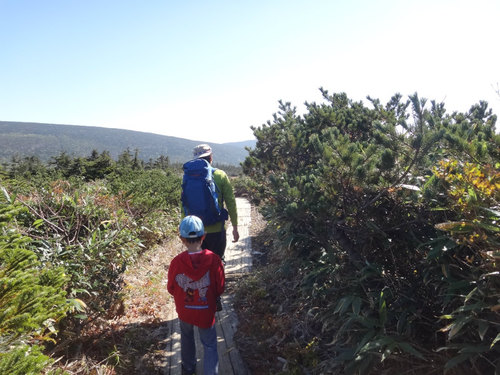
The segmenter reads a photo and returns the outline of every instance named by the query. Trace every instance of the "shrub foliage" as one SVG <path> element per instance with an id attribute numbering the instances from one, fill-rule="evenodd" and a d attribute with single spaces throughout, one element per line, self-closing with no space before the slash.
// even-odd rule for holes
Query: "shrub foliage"
<path id="1" fill-rule="evenodd" d="M 21 375 L 38 373 L 50 362 L 49 358 L 42 354 L 41 347 L 49 340 L 54 340 L 55 326 L 65 315 L 68 308 L 64 286 L 67 282 L 67 278 L 62 267 L 42 267 L 34 252 L 29 249 L 30 238 L 21 235 L 12 224 L 25 208 L 17 204 L 13 204 L 5 190 L 0 197 L 0 374 L 17 374 Z"/>
<path id="2" fill-rule="evenodd" d="M 290 364 L 320 373 L 368 373 L 389 368 L 395 373 L 412 363 L 417 373 L 441 369 L 471 373 L 490 373 L 500 365 L 500 330 L 499 307 L 500 280 L 498 264 L 500 237 L 498 226 L 500 197 L 499 162 L 500 138 L 495 132 L 496 117 L 482 101 L 465 113 L 447 113 L 443 105 L 411 95 L 407 101 L 397 94 L 385 105 L 369 97 L 369 106 L 351 100 L 343 93 L 331 95 L 322 89 L 324 103 L 306 103 L 307 113 L 300 117 L 290 103 L 280 103 L 280 110 L 268 124 L 253 129 L 258 142 L 243 164 L 244 172 L 253 182 L 252 197 L 262 203 L 263 213 L 276 230 L 281 249 L 282 265 L 274 275 L 282 280 L 299 277 L 300 292 L 292 305 L 302 321 L 314 321 L 292 338 L 316 354 L 315 361 L 297 362 L 297 350 L 287 356 Z"/>
<path id="3" fill-rule="evenodd" d="M 0 288 L 3 292 L 0 303 L 0 366 L 8 366 L 22 358 L 27 358 L 18 364 L 20 373 L 38 373 L 50 361 L 42 353 L 49 345 L 29 345 L 50 338 L 50 353 L 70 353 L 74 342 L 77 351 L 80 336 L 87 325 L 110 313 L 120 303 L 123 272 L 145 248 L 153 246 L 175 230 L 180 196 L 180 177 L 168 164 L 168 158 L 163 157 L 145 164 L 127 149 L 115 163 L 106 152 L 94 152 L 87 158 L 72 158 L 64 153 L 54 158 L 50 165 L 43 165 L 35 157 L 16 160 L 6 167 L 1 176 L 7 201 L 1 207 L 0 217 L 1 241 Z"/>

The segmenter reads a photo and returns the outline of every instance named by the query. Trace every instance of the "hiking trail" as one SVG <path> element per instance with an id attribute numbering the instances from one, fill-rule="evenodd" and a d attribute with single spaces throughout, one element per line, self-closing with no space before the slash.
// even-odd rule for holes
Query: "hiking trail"
<path id="1" fill-rule="evenodd" d="M 246 375 L 250 374 L 240 355 L 233 340 L 238 324 L 237 316 L 233 308 L 233 296 L 229 293 L 224 293 L 221 297 L 223 309 L 216 314 L 216 327 L 218 339 L 219 375 Z M 227 227 L 227 246 L 225 252 L 225 272 L 227 281 L 241 276 L 250 271 L 252 266 L 251 241 L 249 233 L 251 218 L 251 204 L 244 198 L 236 198 L 238 214 L 238 230 L 241 237 L 237 243 L 232 243 L 232 227 L 229 221 Z M 181 375 L 180 331 L 179 324 L 173 298 L 169 298 L 170 315 L 168 321 L 169 337 L 164 341 L 166 343 L 162 375 Z M 197 375 L 202 373 L 203 348 L 196 330 L 195 331 L 197 358 Z M 178 253 L 182 251 L 182 246 L 179 241 Z"/>

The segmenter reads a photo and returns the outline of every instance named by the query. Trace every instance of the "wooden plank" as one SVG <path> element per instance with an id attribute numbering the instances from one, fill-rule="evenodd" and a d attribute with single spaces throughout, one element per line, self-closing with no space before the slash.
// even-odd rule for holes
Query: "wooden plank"
<path id="1" fill-rule="evenodd" d="M 238 229 L 240 236 L 239 242 L 235 243 L 232 242 L 232 227 L 230 224 L 227 230 L 227 245 L 226 253 L 231 261 L 228 268 L 226 263 L 226 277 L 230 278 L 231 275 L 240 276 L 249 271 L 251 267 L 251 240 L 249 236 L 250 211 L 251 207 L 247 199 L 237 198 L 238 214 L 238 220 L 239 222 Z M 223 310 L 217 313 L 226 344 L 227 351 L 231 364 L 232 372 L 219 372 L 223 374 L 249 375 L 248 370 L 241 357 L 233 339 L 238 324 L 236 314 L 233 309 L 233 300 L 231 295 L 225 293 L 222 297 Z"/>
<path id="2" fill-rule="evenodd" d="M 232 374 L 233 372 L 231 363 L 228 355 L 227 344 L 227 337 L 225 337 L 221 324 L 220 317 L 219 313 L 217 313 L 216 320 L 216 325 L 218 341 L 217 350 L 218 348 L 219 366 L 219 374 Z"/>
<path id="3" fill-rule="evenodd" d="M 232 372 L 229 374 L 244 375 L 248 375 L 249 373 L 241 357 L 233 339 L 238 324 L 236 315 L 232 307 L 232 297 L 228 294 L 223 300 L 223 310 L 218 313 L 221 324 L 221 328 L 223 332 L 226 344 L 227 350 L 226 354 L 229 356 L 231 364 Z"/>
<path id="4" fill-rule="evenodd" d="M 181 355 L 180 330 L 179 321 L 175 310 L 175 306 L 171 309 L 171 313 L 170 322 L 171 329 L 170 356 L 169 354 L 170 359 L 169 364 L 170 364 L 169 371 L 169 375 L 182 375 Z"/>
<path id="5" fill-rule="evenodd" d="M 246 375 L 250 374 L 239 353 L 233 339 L 238 324 L 237 317 L 232 305 L 232 296 L 226 293 L 222 297 L 223 310 L 216 313 L 216 324 L 219 360 L 219 375 Z M 251 207 L 248 201 L 242 198 L 237 198 L 237 202 L 239 221 L 238 229 L 240 234 L 240 240 L 236 243 L 232 243 L 232 227 L 229 222 L 227 230 L 227 245 L 225 255 L 226 264 L 225 269 L 227 278 L 240 277 L 251 270 L 252 261 L 251 250 L 251 240 L 248 230 L 251 218 Z M 167 341 L 165 349 L 166 361 L 166 367 L 163 373 L 167 375 L 181 375 L 181 362 L 180 329 L 179 322 L 172 299 L 170 299 L 171 313 L 168 323 L 171 334 Z M 197 375 L 202 373 L 203 349 L 197 328 L 195 334 L 197 358 Z"/>
<path id="6" fill-rule="evenodd" d="M 232 374 L 233 371 L 231 362 L 227 353 L 226 338 L 221 327 L 221 324 L 216 317 L 217 342 L 219 358 L 219 374 Z M 196 374 L 199 375 L 203 374 L 203 357 L 204 353 L 203 346 L 201 342 L 198 329 L 196 327 L 194 330 L 195 337 L 196 353 L 197 364 L 196 365 Z M 180 328 L 178 325 L 178 319 L 176 320 L 179 332 L 179 336 L 173 340 L 178 342 L 179 347 L 174 349 L 174 350 L 178 356 L 179 366 L 181 361 L 180 356 Z M 176 375 L 181 374 L 180 369 L 178 373 L 174 362 L 172 360 L 170 375 Z"/>
<path id="7" fill-rule="evenodd" d="M 167 364 L 167 367 L 164 372 L 165 375 L 170 375 L 170 371 L 172 366 L 172 358 L 174 354 L 172 347 L 173 347 L 173 329 L 172 310 L 170 310 L 170 311 L 167 324 L 168 324 L 169 332 L 169 337 L 166 344 L 166 351 L 165 355 Z"/>
<path id="8" fill-rule="evenodd" d="M 236 243 L 232 242 L 232 226 L 229 224 L 227 228 L 227 246 L 225 254 L 226 262 L 226 266 L 225 268 L 226 274 L 249 272 L 251 268 L 252 259 L 251 252 L 251 239 L 249 235 L 249 226 L 251 218 L 251 206 L 247 200 L 242 198 L 237 198 L 238 214 L 238 220 L 239 222 L 238 229 L 240 236 L 239 242 Z"/>

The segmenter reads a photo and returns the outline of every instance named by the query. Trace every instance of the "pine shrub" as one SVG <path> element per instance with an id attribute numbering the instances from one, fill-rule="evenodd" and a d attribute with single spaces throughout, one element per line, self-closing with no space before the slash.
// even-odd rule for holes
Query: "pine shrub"
<path id="1" fill-rule="evenodd" d="M 391 370 L 395 373 L 412 363 L 415 373 L 440 370 L 486 373 L 498 366 L 498 315 L 495 300 L 499 294 L 498 255 L 498 181 L 500 137 L 494 133 L 496 118 L 482 101 L 467 112 L 447 114 L 443 105 L 411 95 L 406 102 L 398 93 L 385 105 L 369 97 L 370 107 L 361 102 L 353 102 L 343 93 L 330 95 L 323 89 L 324 103 L 306 103 L 307 112 L 299 117 L 290 103 L 280 103 L 280 112 L 269 122 L 253 130 L 258 142 L 243 164 L 244 172 L 259 188 L 256 192 L 263 200 L 262 210 L 282 244 L 283 270 L 293 264 L 295 277 L 300 280 L 301 292 L 296 307 L 305 314 L 299 318 L 306 322 L 314 316 L 314 329 L 297 333 L 304 346 L 316 337 L 320 338 L 315 347 L 322 359 L 315 366 L 315 372 L 372 373 Z M 458 209 L 466 201 L 467 210 Z M 462 179 L 469 174 L 467 185 Z M 487 199 L 485 193 L 495 190 Z"/>
<path id="2" fill-rule="evenodd" d="M 57 332 L 57 323 L 65 316 L 68 306 L 65 295 L 65 285 L 67 278 L 62 268 L 42 268 L 34 252 L 28 249 L 31 239 L 20 234 L 17 229 L 15 223 L 16 218 L 23 210 L 20 206 L 11 204 L 7 195 L 4 190 L 4 195 L 0 202 L 0 374 L 37 374 L 50 362 L 49 358 L 42 354 L 43 343 L 52 339 Z"/>

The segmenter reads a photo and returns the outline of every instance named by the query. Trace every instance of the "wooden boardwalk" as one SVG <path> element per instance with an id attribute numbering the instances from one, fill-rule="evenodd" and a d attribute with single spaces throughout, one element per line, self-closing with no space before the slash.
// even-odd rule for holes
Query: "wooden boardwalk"
<path id="1" fill-rule="evenodd" d="M 237 328 L 238 323 L 236 314 L 232 306 L 232 295 L 225 293 L 222 297 L 223 310 L 216 314 L 216 327 L 218 339 L 219 369 L 219 375 L 250 375 L 233 341 L 233 336 Z M 236 198 L 237 203 L 239 223 L 238 227 L 240 238 L 237 243 L 232 243 L 232 227 L 228 220 L 227 231 L 227 245 L 225 253 L 226 266 L 225 266 L 226 279 L 237 276 L 250 271 L 252 262 L 251 251 L 251 240 L 249 234 L 249 229 L 251 217 L 251 208 L 249 202 L 242 198 Z M 169 330 L 171 334 L 166 343 L 165 358 L 164 375 L 181 375 L 180 333 L 179 322 L 173 304 L 173 299 L 171 299 L 171 315 L 168 322 Z M 195 330 L 197 354 L 197 374 L 203 374 L 202 365 L 203 349 L 196 330 Z"/>

